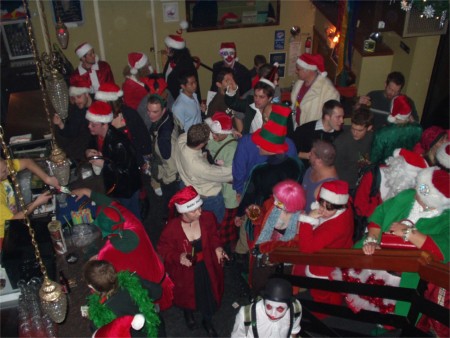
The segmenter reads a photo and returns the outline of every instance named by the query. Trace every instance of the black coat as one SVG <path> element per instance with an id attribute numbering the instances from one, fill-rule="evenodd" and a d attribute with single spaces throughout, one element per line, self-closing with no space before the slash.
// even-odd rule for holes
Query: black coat
<path id="1" fill-rule="evenodd" d="M 98 148 L 96 136 L 92 136 L 89 149 L 96 149 L 101 151 L 105 160 L 102 173 L 106 193 L 115 186 L 113 190 L 109 195 L 113 198 L 130 198 L 141 186 L 141 177 L 137 161 L 135 149 L 125 135 L 110 125 L 104 140 L 103 149 Z"/>
<path id="2" fill-rule="evenodd" d="M 239 88 L 239 95 L 242 95 L 251 89 L 251 75 L 249 70 L 245 66 L 240 63 L 236 61 L 233 68 L 232 67 L 233 75 L 234 79 Z M 213 67 L 212 82 L 210 90 L 217 92 L 216 80 L 219 73 L 225 66 L 224 61 L 221 61 L 214 63 Z"/>

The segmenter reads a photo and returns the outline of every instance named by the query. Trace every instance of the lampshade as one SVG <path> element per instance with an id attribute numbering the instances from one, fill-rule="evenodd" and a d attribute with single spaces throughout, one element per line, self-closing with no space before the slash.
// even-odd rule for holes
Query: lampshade
<path id="1" fill-rule="evenodd" d="M 62 49 L 66 49 L 68 45 L 69 38 L 69 34 L 67 26 L 61 21 L 61 19 L 60 17 L 56 25 L 56 33 L 57 39 Z"/>
<path id="2" fill-rule="evenodd" d="M 63 77 L 56 68 L 52 68 L 47 77 L 46 82 L 47 92 L 51 102 L 55 110 L 62 120 L 68 118 L 69 95 L 67 85 Z"/>
<path id="3" fill-rule="evenodd" d="M 65 153 L 55 144 L 53 147 L 50 157 L 50 162 L 48 160 L 49 168 L 53 176 L 57 178 L 60 185 L 64 186 L 68 185 L 70 177 L 70 164 L 66 157 Z"/>
<path id="4" fill-rule="evenodd" d="M 62 291 L 61 286 L 55 282 L 45 277 L 42 285 L 39 291 L 39 296 L 41 300 L 42 309 L 45 313 L 49 315 L 52 320 L 57 323 L 63 322 L 65 318 L 67 310 L 67 299 L 66 295 Z"/>

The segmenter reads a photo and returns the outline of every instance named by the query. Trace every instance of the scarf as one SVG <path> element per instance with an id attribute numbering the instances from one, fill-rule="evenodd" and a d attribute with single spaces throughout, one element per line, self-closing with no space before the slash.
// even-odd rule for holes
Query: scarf
<path id="1" fill-rule="evenodd" d="M 122 271 L 117 273 L 119 288 L 127 290 L 131 297 L 138 307 L 140 312 L 145 316 L 145 327 L 147 331 L 147 337 L 157 337 L 160 320 L 155 310 L 153 302 L 149 297 L 146 289 L 143 288 L 138 277 L 128 271 Z M 93 294 L 88 297 L 89 317 L 97 328 L 99 328 L 113 321 L 117 317 L 111 309 L 107 305 L 103 304 L 101 297 L 97 294 Z"/>
<path id="2" fill-rule="evenodd" d="M 281 214 L 282 210 L 274 206 L 271 211 L 255 244 L 259 244 L 270 241 L 276 224 Z M 282 241 L 287 241 L 292 240 L 295 236 L 297 232 L 297 223 L 300 212 L 297 212 L 292 214 L 285 232 L 279 240 Z"/>

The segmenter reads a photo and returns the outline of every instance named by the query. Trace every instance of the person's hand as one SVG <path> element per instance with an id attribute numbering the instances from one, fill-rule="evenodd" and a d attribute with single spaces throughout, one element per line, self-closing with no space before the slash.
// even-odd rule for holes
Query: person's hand
<path id="1" fill-rule="evenodd" d="M 53 117 L 52 122 L 53 120 L 53 124 L 57 125 L 60 129 L 63 129 L 64 128 L 64 124 L 62 120 L 58 114 L 54 114 Z"/>
<path id="2" fill-rule="evenodd" d="M 51 192 L 47 191 L 47 192 L 41 194 L 35 199 L 34 203 L 36 208 L 47 203 L 52 197 L 52 196 Z"/>
<path id="3" fill-rule="evenodd" d="M 187 253 L 183 252 L 182 254 L 181 252 L 180 259 L 180 264 L 186 266 L 186 267 L 190 267 L 192 266 L 192 262 L 187 258 Z"/>
<path id="4" fill-rule="evenodd" d="M 240 139 L 242 137 L 242 133 L 234 129 L 233 128 L 232 133 L 233 137 L 236 139 Z"/>
<path id="5" fill-rule="evenodd" d="M 61 187 L 60 183 L 59 183 L 57 178 L 53 176 L 48 176 L 45 180 L 45 182 L 46 184 L 55 188 L 60 191 Z"/>
<path id="6" fill-rule="evenodd" d="M 393 222 L 389 230 L 389 233 L 399 237 L 403 237 L 404 233 L 404 232 L 408 227 L 408 226 L 402 223 L 398 222 Z"/>
<path id="7" fill-rule="evenodd" d="M 221 266 L 226 261 L 224 260 L 229 260 L 229 258 L 228 256 L 222 247 L 217 247 L 215 250 L 216 256 L 218 260 L 218 262 Z"/>
<path id="8" fill-rule="evenodd" d="M 89 198 L 90 198 L 91 192 L 92 191 L 88 188 L 79 188 L 71 191 L 72 195 L 75 195 L 76 197 L 76 201 L 78 201 L 85 196 Z"/>
<path id="9" fill-rule="evenodd" d="M 242 226 L 244 222 L 244 217 L 236 216 L 234 220 L 235 226 L 238 227 Z"/>
<path id="10" fill-rule="evenodd" d="M 360 96 L 358 102 L 360 105 L 364 105 L 369 106 L 371 105 L 371 100 L 369 96 Z"/>
<path id="11" fill-rule="evenodd" d="M 315 209 L 317 210 L 312 210 L 309 214 L 308 216 L 313 218 L 316 219 L 320 218 L 322 215 L 322 211 L 321 213 L 320 209 Z"/>
<path id="12" fill-rule="evenodd" d="M 207 109 L 206 103 L 202 101 L 202 103 L 200 105 L 200 109 L 202 113 L 205 113 Z"/>
<path id="13" fill-rule="evenodd" d="M 373 255 L 376 249 L 381 249 L 377 242 L 377 240 L 375 237 L 368 235 L 366 239 L 363 244 L 362 251 L 363 249 L 364 254 L 369 255 Z"/>

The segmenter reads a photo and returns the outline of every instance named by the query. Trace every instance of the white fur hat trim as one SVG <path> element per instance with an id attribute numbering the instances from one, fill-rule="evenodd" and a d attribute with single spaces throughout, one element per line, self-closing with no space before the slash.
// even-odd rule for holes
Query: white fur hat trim
<path id="1" fill-rule="evenodd" d="M 198 208 L 203 204 L 203 200 L 201 198 L 199 194 L 195 197 L 195 198 L 186 203 L 180 205 L 180 204 L 175 203 L 175 206 L 178 212 L 180 213 L 184 213 L 196 210 Z"/>
<path id="2" fill-rule="evenodd" d="M 91 88 L 83 87 L 77 87 L 71 86 L 69 89 L 69 96 L 77 96 L 81 95 L 85 93 L 89 93 L 90 89 Z"/>
<path id="3" fill-rule="evenodd" d="M 321 198 L 333 204 L 338 205 L 343 205 L 347 204 L 349 198 L 349 194 L 337 194 L 329 190 L 322 187 L 321 186 L 320 193 L 320 198 Z"/>

